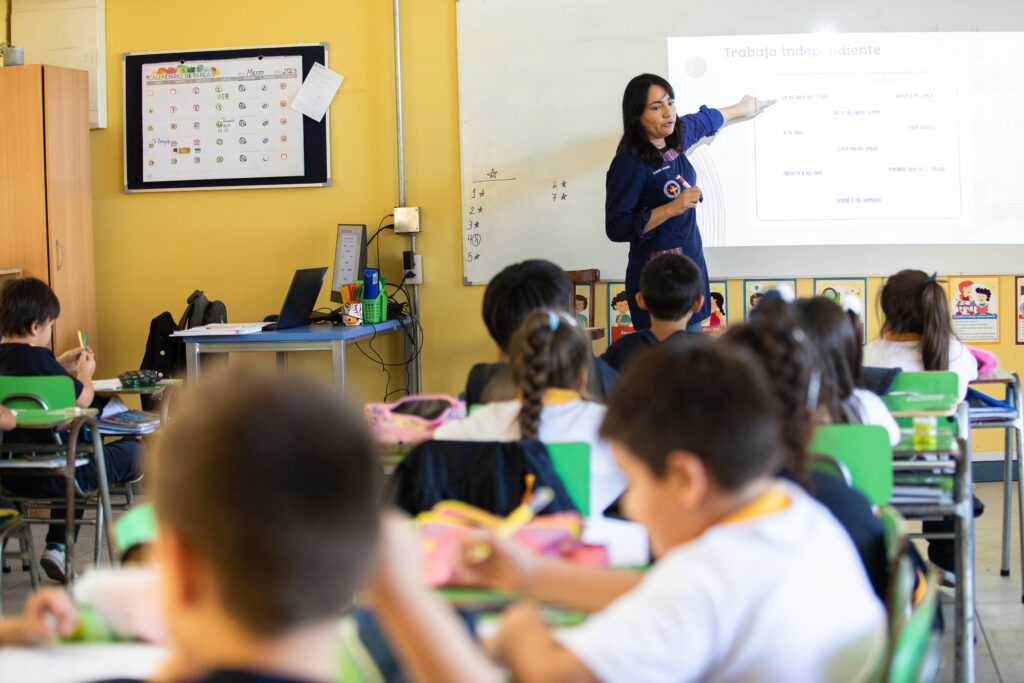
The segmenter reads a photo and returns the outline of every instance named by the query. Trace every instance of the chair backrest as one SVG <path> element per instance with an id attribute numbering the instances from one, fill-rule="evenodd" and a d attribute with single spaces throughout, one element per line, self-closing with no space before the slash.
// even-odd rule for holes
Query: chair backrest
<path id="1" fill-rule="evenodd" d="M 10 408 L 37 409 L 60 409 L 74 407 L 76 402 L 73 382 L 69 376 L 0 376 L 0 403 Z"/>
<path id="2" fill-rule="evenodd" d="M 590 445 L 586 443 L 549 443 L 547 446 L 555 472 L 561 478 L 570 497 L 582 515 L 586 516 L 590 515 Z"/>
<path id="3" fill-rule="evenodd" d="M 851 475 L 853 488 L 864 494 L 872 505 L 885 505 L 891 500 L 893 483 L 892 452 L 887 431 L 882 427 L 871 425 L 819 425 L 816 429 L 808 451 L 830 456 L 845 465 Z"/>
<path id="4" fill-rule="evenodd" d="M 924 395 L 938 394 L 958 397 L 959 393 L 959 385 L 958 378 L 955 372 L 945 371 L 929 371 L 927 372 L 903 372 L 897 375 L 894 381 L 889 393 L 900 392 L 906 392 Z"/>
<path id="5" fill-rule="evenodd" d="M 882 524 L 886 554 L 888 578 L 886 589 L 886 604 L 889 621 L 890 638 L 894 640 L 899 631 L 910 617 L 913 611 L 913 596 L 917 575 L 913 562 L 909 559 L 908 549 L 910 544 L 906 521 L 896 508 L 886 505 L 880 509 L 880 520 Z"/>
<path id="6" fill-rule="evenodd" d="M 935 614 L 938 607 L 938 586 L 940 579 L 938 571 L 931 571 L 927 579 L 927 588 L 924 596 L 916 606 L 911 616 L 898 630 L 892 638 L 892 648 L 887 679 L 891 683 L 920 683 L 932 681 L 936 674 L 941 656 L 941 634 L 935 627 Z"/>
<path id="7" fill-rule="evenodd" d="M 576 284 L 582 284 L 589 285 L 588 314 L 588 327 L 595 328 L 595 312 L 596 308 L 594 299 L 596 291 L 596 284 L 600 279 L 600 273 L 599 269 L 587 269 L 583 270 L 579 270 L 565 271 L 573 285 L 573 289 L 570 304 L 570 310 L 575 316 L 575 308 Z"/>

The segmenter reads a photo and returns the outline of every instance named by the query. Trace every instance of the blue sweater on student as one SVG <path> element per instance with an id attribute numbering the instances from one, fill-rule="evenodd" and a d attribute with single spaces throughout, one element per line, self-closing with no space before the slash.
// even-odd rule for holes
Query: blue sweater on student
<path id="1" fill-rule="evenodd" d="M 710 292 L 701 236 L 696 221 L 695 211 L 691 209 L 666 221 L 646 234 L 642 232 L 650 217 L 652 209 L 667 203 L 679 195 L 683 189 L 676 176 L 681 176 L 691 186 L 697 185 L 696 171 L 685 155 L 675 150 L 663 150 L 663 164 L 653 167 L 639 160 L 636 150 L 623 146 L 616 153 L 606 174 L 606 234 L 614 242 L 630 242 L 625 284 L 633 326 L 637 330 L 651 327 L 649 315 L 635 305 L 635 297 L 642 268 L 652 257 L 664 252 L 682 253 L 692 259 L 700 269 L 704 282 L 704 306 L 690 319 L 693 324 L 710 316 Z M 682 149 L 687 149 L 704 137 L 715 134 L 724 122 L 719 110 L 702 106 L 698 112 L 679 117 L 683 132 Z"/>

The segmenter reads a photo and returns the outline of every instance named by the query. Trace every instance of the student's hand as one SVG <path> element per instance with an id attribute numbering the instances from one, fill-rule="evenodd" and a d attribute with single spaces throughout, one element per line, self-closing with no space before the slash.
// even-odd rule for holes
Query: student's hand
<path id="1" fill-rule="evenodd" d="M 408 516 L 396 510 L 389 510 L 382 515 L 380 533 L 375 561 L 371 568 L 366 587 L 375 602 L 382 599 L 388 599 L 401 590 L 418 587 L 422 584 L 419 556 L 419 542 Z"/>
<path id="2" fill-rule="evenodd" d="M 694 186 L 683 190 L 680 195 L 670 202 L 674 213 L 680 215 L 692 208 L 696 207 L 702 196 L 702 192 L 699 187 Z"/>
<path id="3" fill-rule="evenodd" d="M 72 374 L 77 373 L 79 361 L 82 355 L 87 350 L 80 347 L 75 347 L 61 354 L 57 358 L 59 363 L 68 373 Z"/>
<path id="4" fill-rule="evenodd" d="M 79 379 L 92 379 L 95 373 L 96 365 L 96 361 L 95 354 L 88 348 L 81 352 L 78 362 L 78 368 L 77 375 Z"/>
<path id="5" fill-rule="evenodd" d="M 453 561 L 455 583 L 463 585 L 480 585 L 503 590 L 525 590 L 535 571 L 538 558 L 512 539 L 500 539 L 490 530 L 476 530 L 461 539 Z M 487 552 L 486 557 L 481 559 L 481 548 Z"/>
<path id="6" fill-rule="evenodd" d="M 490 656 L 500 665 L 507 665 L 506 653 L 508 644 L 514 641 L 526 632 L 542 632 L 548 630 L 542 615 L 536 604 L 529 602 L 521 602 L 513 605 L 503 612 L 500 619 L 497 632 L 490 638 L 483 641 L 484 646 Z"/>
<path id="7" fill-rule="evenodd" d="M 48 587 L 32 593 L 27 600 L 23 619 L 24 627 L 24 644 L 40 644 L 51 640 L 59 636 L 66 637 L 71 635 L 78 623 L 78 612 L 66 590 L 62 588 Z"/>

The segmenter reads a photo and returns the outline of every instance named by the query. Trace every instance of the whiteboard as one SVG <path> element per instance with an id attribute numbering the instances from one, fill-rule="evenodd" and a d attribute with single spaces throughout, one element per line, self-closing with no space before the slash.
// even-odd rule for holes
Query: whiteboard
<path id="1" fill-rule="evenodd" d="M 875 0 L 860 4 L 798 0 L 781 4 L 731 0 L 709 3 L 670 3 L 674 10 L 666 15 L 664 2 L 606 0 L 460 0 L 457 5 L 464 282 L 485 283 L 506 264 L 529 258 L 547 258 L 567 269 L 600 268 L 604 279 L 622 279 L 629 245 L 611 243 L 604 234 L 604 175 L 622 131 L 620 104 L 623 86 L 632 76 L 647 71 L 669 76 L 668 41 L 669 37 L 815 33 L 824 29 L 843 33 L 997 31 L 1024 31 L 1024 5 L 1013 0 L 989 0 L 945 6 L 919 0 L 894 3 Z M 707 247 L 705 253 L 711 278 L 768 277 L 829 277 L 888 274 L 908 266 L 946 273 L 1018 273 L 1024 247 L 1003 245 L 863 245 Z M 730 125 L 714 142 L 702 144 L 690 154 L 703 185 L 715 177 L 714 169 L 701 168 L 708 149 L 754 123 Z M 693 103 L 680 101 L 680 113 L 688 105 L 725 106 L 744 94 L 740 87 L 725 101 L 716 89 L 706 101 L 695 91 Z M 698 211 L 698 225 L 714 225 L 720 205 L 706 201 Z M 1024 96 L 1017 94 L 1018 111 L 1024 111 Z M 1024 209 L 1024 192 L 1013 211 Z"/>

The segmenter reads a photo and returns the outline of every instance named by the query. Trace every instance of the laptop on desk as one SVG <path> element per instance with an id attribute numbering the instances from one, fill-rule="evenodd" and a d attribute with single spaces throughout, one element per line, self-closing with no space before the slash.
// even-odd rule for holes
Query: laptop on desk
<path id="1" fill-rule="evenodd" d="M 263 331 L 287 329 L 308 325 L 312 311 L 326 275 L 327 267 L 296 270 L 279 315 L 269 316 L 264 322 L 238 323 L 216 323 L 174 332 L 169 336 L 176 337 L 224 336 L 231 335 L 246 335 Z"/>
<path id="2" fill-rule="evenodd" d="M 328 268 L 323 267 L 296 270 L 292 281 L 279 314 L 276 321 L 267 323 L 262 329 L 266 330 L 279 330 L 308 325 L 313 309 L 326 275 Z"/>

